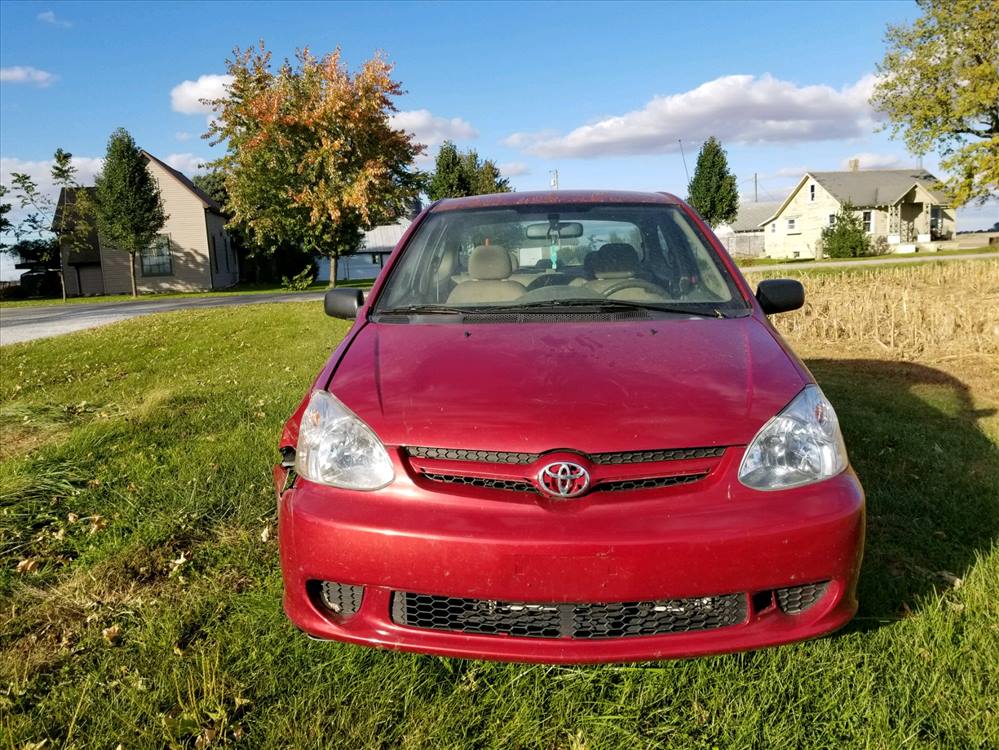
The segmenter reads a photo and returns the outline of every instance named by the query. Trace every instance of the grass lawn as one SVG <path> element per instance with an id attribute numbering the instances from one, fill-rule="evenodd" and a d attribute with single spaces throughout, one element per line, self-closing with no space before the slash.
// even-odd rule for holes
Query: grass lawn
<path id="1" fill-rule="evenodd" d="M 195 747 L 536 748 L 893 747 L 992 748 L 999 744 L 999 417 L 999 377 L 992 359 L 968 348 L 956 357 L 937 349 L 911 359 L 860 340 L 812 338 L 795 344 L 839 411 L 854 464 L 868 492 L 869 520 L 859 616 L 833 637 L 751 653 L 654 664 L 593 667 L 522 666 L 425 657 L 312 641 L 299 634 L 281 614 L 274 495 L 269 476 L 280 428 L 347 327 L 324 316 L 315 302 L 227 310 L 169 313 L 57 338 L 3 347 L 0 387 L 0 748 L 45 747 Z M 829 281 L 816 295 L 837 293 Z"/>
<path id="2" fill-rule="evenodd" d="M 283 288 L 279 283 L 245 283 L 229 289 L 206 292 L 168 292 L 152 294 L 142 294 L 137 299 L 127 294 L 66 298 L 65 304 L 126 302 L 145 301 L 174 298 L 197 298 L 262 293 L 294 293 L 294 291 Z M 0 300 L 0 307 L 9 308 L 60 305 L 65 303 L 59 298 L 35 298 L 23 300 Z M 338 282 L 337 287 L 369 287 L 375 282 L 373 278 L 342 280 Z M 325 291 L 328 287 L 326 282 L 315 282 L 303 291 L 308 292 Z"/>
<path id="3" fill-rule="evenodd" d="M 819 262 L 861 262 L 889 258 L 929 258 L 954 255 L 967 255 L 999 253 L 999 246 L 984 246 L 985 247 L 948 250 L 943 250 L 935 252 L 923 252 L 911 254 L 893 254 L 878 256 L 871 256 L 844 258 L 822 258 Z M 760 257 L 756 258 L 746 258 L 738 257 L 733 259 L 740 268 L 750 268 L 754 266 L 782 264 L 794 266 L 815 263 L 815 259 L 776 259 Z"/>

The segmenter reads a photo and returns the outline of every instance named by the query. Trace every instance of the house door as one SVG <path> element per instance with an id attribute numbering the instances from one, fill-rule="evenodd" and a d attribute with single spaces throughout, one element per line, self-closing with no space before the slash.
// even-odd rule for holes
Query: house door
<path id="1" fill-rule="evenodd" d="M 84 296 L 104 295 L 103 275 L 100 264 L 89 264 L 75 267 L 77 271 L 79 284 L 80 294 Z"/>

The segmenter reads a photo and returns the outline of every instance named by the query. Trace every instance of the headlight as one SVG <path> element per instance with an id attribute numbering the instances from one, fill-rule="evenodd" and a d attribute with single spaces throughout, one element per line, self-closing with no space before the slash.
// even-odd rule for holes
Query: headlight
<path id="1" fill-rule="evenodd" d="M 739 480 L 746 486 L 760 490 L 774 490 L 800 486 L 824 480 L 841 472 L 849 463 L 835 410 L 817 385 L 809 385 L 802 390 L 789 405 L 762 427 L 747 449 L 739 470 Z"/>
<path id="2" fill-rule="evenodd" d="M 311 481 L 337 487 L 358 490 L 376 490 L 390 483 L 394 477 L 392 462 L 382 442 L 364 422 L 327 391 L 316 390 L 301 418 L 295 461 L 295 467 L 298 474 Z"/>

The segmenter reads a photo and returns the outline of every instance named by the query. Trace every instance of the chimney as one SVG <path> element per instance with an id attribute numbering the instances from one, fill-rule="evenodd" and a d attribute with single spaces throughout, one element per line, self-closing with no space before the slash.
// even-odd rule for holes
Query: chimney
<path id="1" fill-rule="evenodd" d="M 855 172 L 859 171 L 859 158 L 853 158 L 848 161 L 848 167 L 850 172 Z"/>

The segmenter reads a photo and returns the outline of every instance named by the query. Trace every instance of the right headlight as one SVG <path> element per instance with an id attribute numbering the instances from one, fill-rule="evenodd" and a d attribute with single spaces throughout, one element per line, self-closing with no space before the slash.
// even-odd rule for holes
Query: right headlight
<path id="1" fill-rule="evenodd" d="M 740 467 L 738 476 L 741 483 L 757 490 L 778 490 L 810 484 L 835 476 L 847 467 L 848 461 L 846 450 L 835 411 L 818 386 L 809 384 L 782 411 L 763 426 L 747 449 Z"/>

